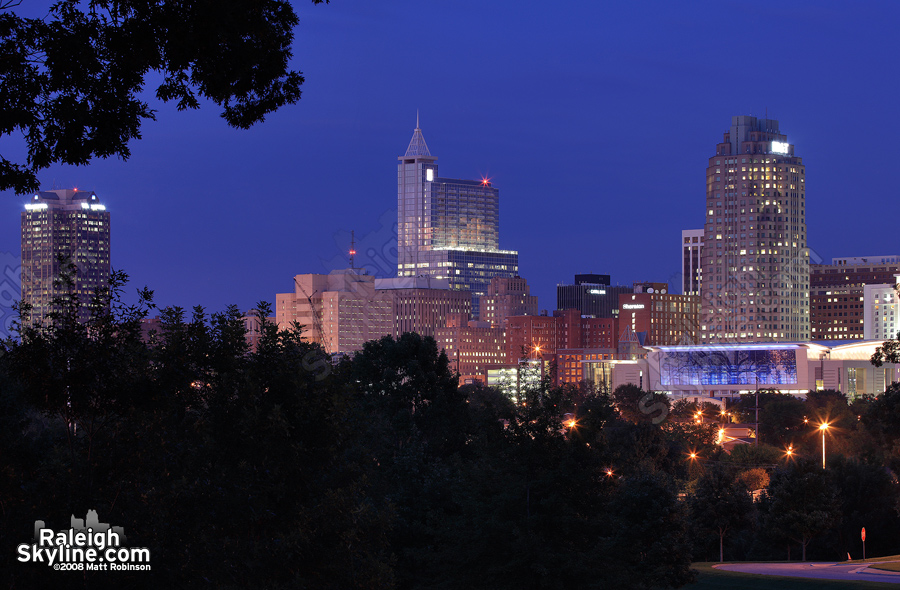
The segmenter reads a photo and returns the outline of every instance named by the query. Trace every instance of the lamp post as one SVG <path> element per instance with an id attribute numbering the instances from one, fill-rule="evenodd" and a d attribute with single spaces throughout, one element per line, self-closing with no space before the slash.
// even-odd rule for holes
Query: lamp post
<path id="1" fill-rule="evenodd" d="M 822 433 L 822 461 L 823 471 L 826 467 L 826 462 L 825 439 L 825 433 L 829 427 L 829 423 L 822 423 L 819 427 L 819 429 Z"/>

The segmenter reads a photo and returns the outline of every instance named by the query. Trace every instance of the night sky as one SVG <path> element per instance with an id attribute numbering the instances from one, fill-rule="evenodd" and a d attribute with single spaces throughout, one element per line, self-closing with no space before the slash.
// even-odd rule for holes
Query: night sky
<path id="1" fill-rule="evenodd" d="M 900 158 L 899 2 L 771 2 L 439 2 L 336 0 L 328 6 L 299 2 L 293 66 L 306 76 L 302 99 L 246 132 L 228 128 L 214 105 L 183 113 L 152 98 L 153 80 L 147 98 L 158 110 L 158 121 L 146 123 L 129 161 L 99 160 L 86 167 L 55 167 L 41 173 L 43 188 L 95 189 L 111 213 L 113 266 L 131 274 L 133 287 L 147 285 L 156 291 L 158 304 L 221 310 L 232 302 L 244 310 L 292 289 L 292 275 L 347 266 L 340 258 L 354 229 L 363 253 L 383 251 L 396 218 L 396 166 L 412 135 L 418 108 L 423 133 L 444 177 L 473 179 L 487 176 L 501 192 L 501 248 L 519 250 L 520 270 L 545 309 L 555 308 L 555 285 L 587 272 L 611 274 L 613 283 L 678 280 L 680 230 L 703 227 L 706 164 L 735 114 L 775 117 L 806 166 L 808 246 L 821 258 L 899 253 L 896 165 Z M 0 252 L 20 253 L 20 214 L 25 197 L 6 193 L 0 201 Z M 393 262 L 369 262 L 393 272 Z"/>

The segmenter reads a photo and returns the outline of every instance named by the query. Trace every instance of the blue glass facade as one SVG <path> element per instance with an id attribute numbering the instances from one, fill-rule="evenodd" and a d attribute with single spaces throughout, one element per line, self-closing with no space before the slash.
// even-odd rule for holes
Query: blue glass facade
<path id="1" fill-rule="evenodd" d="M 751 386 L 794 385 L 798 384 L 797 369 L 797 349 L 775 349 L 771 348 L 751 349 L 722 349 L 705 349 L 686 351 L 665 351 L 660 353 L 660 381 L 663 386 L 694 385 L 744 385 Z"/>

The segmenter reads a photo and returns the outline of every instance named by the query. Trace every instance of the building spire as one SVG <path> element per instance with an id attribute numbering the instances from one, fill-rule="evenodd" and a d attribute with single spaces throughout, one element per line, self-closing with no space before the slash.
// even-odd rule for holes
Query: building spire
<path id="1" fill-rule="evenodd" d="M 417 108 L 417 120 L 415 130 L 404 157 L 432 157 L 423 136 L 419 124 L 419 113 Z"/>

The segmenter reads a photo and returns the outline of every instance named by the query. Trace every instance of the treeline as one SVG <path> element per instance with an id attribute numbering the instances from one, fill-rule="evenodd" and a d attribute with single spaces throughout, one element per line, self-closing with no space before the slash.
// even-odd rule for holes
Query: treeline
<path id="1" fill-rule="evenodd" d="M 612 397 L 623 418 L 640 422 L 658 422 L 664 431 L 706 426 L 716 431 L 735 422 L 755 429 L 758 403 L 759 439 L 735 446 L 728 454 L 719 445 L 698 446 L 688 459 L 692 468 L 683 484 L 692 541 L 692 557 L 697 561 L 739 560 L 764 561 L 792 559 L 837 560 L 862 558 L 861 528 L 867 528 L 867 556 L 900 554 L 900 484 L 896 475 L 900 470 L 900 384 L 894 382 L 881 396 L 860 396 L 852 400 L 837 391 L 811 391 L 804 399 L 770 390 L 740 396 L 724 408 L 711 403 L 696 404 L 682 400 L 672 404 L 666 395 L 643 392 L 635 386 L 621 386 Z M 829 425 L 825 431 L 826 469 L 822 466 L 822 424 Z"/>
<path id="2" fill-rule="evenodd" d="M 149 291 L 132 307 L 117 303 L 125 276 L 116 274 L 110 292 L 97 299 L 91 322 L 78 323 L 75 304 L 63 302 L 47 329 L 22 328 L 20 340 L 4 342 L 0 359 L 0 584 L 15 588 L 62 586 L 149 588 L 199 586 L 223 588 L 676 588 L 692 580 L 691 554 L 706 558 L 721 538 L 727 555 L 782 555 L 795 536 L 790 502 L 747 505 L 751 463 L 727 465 L 715 444 L 716 427 L 639 411 L 652 419 L 629 419 L 628 390 L 611 397 L 572 388 L 541 387 L 523 393 L 517 404 L 490 388 L 457 387 L 457 378 L 433 340 L 412 334 L 367 343 L 360 353 L 334 366 L 320 348 L 306 342 L 298 330 L 282 331 L 263 320 L 257 350 L 249 351 L 239 310 L 233 307 L 219 313 L 173 308 L 161 310 L 161 330 L 148 345 L 142 341 L 140 323 L 151 303 Z M 16 545 L 30 543 L 35 519 L 58 531 L 93 508 L 102 521 L 125 528 L 129 545 L 151 549 L 151 572 L 58 572 L 42 564 L 16 563 Z M 883 527 L 896 526 L 896 481 L 883 466 L 842 458 L 845 473 L 879 473 L 834 492 L 838 512 L 870 518 L 874 493 Z M 770 491 L 795 478 L 822 478 L 822 469 L 801 461 L 773 471 Z M 742 519 L 704 520 L 719 498 L 737 498 Z M 733 495 L 703 495 L 718 484 L 738 491 Z M 838 545 L 812 543 L 810 553 L 833 551 Z M 826 514 L 827 534 L 843 520 Z M 839 478 L 835 466 L 825 474 L 831 487 Z M 635 402 L 656 411 L 655 398 Z M 268 305 L 259 304 L 261 319 L 271 314 Z M 776 523 L 771 514 L 788 514 Z"/>

